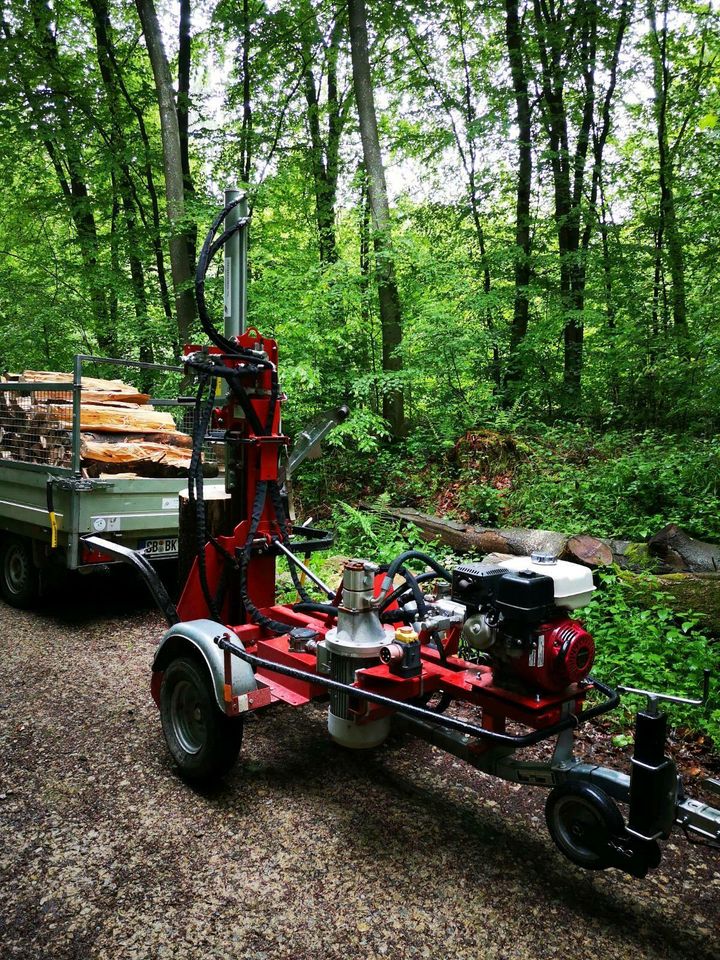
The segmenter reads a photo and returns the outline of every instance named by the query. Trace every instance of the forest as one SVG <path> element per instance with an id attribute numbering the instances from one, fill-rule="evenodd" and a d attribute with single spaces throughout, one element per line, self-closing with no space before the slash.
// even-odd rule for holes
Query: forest
<path id="1" fill-rule="evenodd" d="M 251 210 L 249 322 L 280 342 L 287 433 L 330 405 L 347 402 L 352 413 L 330 438 L 333 454 L 308 468 L 297 495 L 308 513 L 332 509 L 347 551 L 401 537 L 400 528 L 357 509 L 364 499 L 410 505 L 480 523 L 537 527 L 642 541 L 670 522 L 705 540 L 720 540 L 720 443 L 717 438 L 720 373 L 720 186 L 720 12 L 716 4 L 671 0 L 263 0 L 135 0 L 6 0 L 0 42 L 0 364 L 3 369 L 69 370 L 76 352 L 169 363 L 201 335 L 192 288 L 197 251 L 230 183 L 247 190 Z M 605 605 L 590 616 L 608 639 L 605 667 L 629 680 L 697 690 L 701 668 L 714 660 L 710 621 L 651 586 L 642 610 L 619 573 L 607 572 Z M 687 677 L 658 648 L 668 633 L 686 648 Z M 208 282 L 210 306 L 222 315 L 223 270 Z M 708 712 L 703 727 L 720 732 L 720 709 Z M 627 630 L 638 638 L 638 656 L 626 657 Z"/>

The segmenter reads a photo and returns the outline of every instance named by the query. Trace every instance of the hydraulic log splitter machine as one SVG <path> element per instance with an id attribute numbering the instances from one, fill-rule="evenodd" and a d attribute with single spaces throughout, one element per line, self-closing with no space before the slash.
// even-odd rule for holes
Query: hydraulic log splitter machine
<path id="1" fill-rule="evenodd" d="M 328 533 L 303 527 L 290 528 L 287 489 L 293 466 L 345 411 L 328 416 L 288 457 L 282 426 L 277 342 L 244 325 L 246 216 L 240 215 L 244 198 L 227 191 L 225 207 L 212 225 L 199 259 L 195 288 L 200 318 L 211 345 L 186 347 L 185 365 L 198 378 L 194 447 L 188 490 L 194 513 L 197 554 L 176 610 L 156 582 L 149 583 L 171 625 L 160 642 L 153 662 L 152 689 L 170 752 L 186 779 L 198 781 L 223 776 L 239 756 L 245 714 L 283 702 L 297 708 L 320 698 L 328 701 L 328 732 L 337 743 L 349 748 L 371 748 L 383 743 L 393 726 L 427 741 L 484 772 L 512 782 L 547 788 L 546 821 L 553 840 L 571 861 L 590 870 L 615 867 L 639 877 L 660 863 L 660 841 L 677 826 L 697 842 L 720 845 L 720 811 L 687 797 L 674 762 L 665 754 L 666 718 L 658 703 L 681 700 L 665 694 L 609 687 L 591 676 L 596 645 L 575 615 L 595 590 L 589 569 L 537 553 L 497 564 L 465 563 L 449 571 L 427 554 L 410 549 L 384 568 L 364 558 L 346 562 L 340 585 L 327 587 L 300 558 L 333 542 Z M 573 731 L 581 724 L 616 708 L 624 691 L 645 694 L 648 706 L 637 714 L 630 775 L 573 756 Z M 224 443 L 232 519 L 228 534 L 206 535 L 200 448 L 208 437 Z M 205 277 L 211 258 L 225 246 L 226 324 L 222 335 L 211 322 L 204 296 Z M 300 600 L 290 604 L 276 603 L 276 557 L 285 556 Z M 549 760 L 517 759 L 518 751 L 549 740 L 555 745 Z M 474 721 L 455 716 L 450 709 L 457 701 L 477 709 Z M 304 590 L 309 579 L 324 596 L 319 602 Z"/>

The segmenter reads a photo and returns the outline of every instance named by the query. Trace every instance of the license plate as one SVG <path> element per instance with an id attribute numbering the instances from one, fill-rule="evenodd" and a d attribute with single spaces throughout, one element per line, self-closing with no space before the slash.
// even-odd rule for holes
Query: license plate
<path id="1" fill-rule="evenodd" d="M 169 538 L 156 538 L 148 539 L 141 543 L 144 554 L 149 557 L 173 556 L 178 554 L 178 537 L 171 537 Z"/>

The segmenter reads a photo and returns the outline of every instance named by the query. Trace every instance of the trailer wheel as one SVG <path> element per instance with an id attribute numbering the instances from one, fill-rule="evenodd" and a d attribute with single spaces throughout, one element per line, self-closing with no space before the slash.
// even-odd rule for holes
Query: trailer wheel
<path id="1" fill-rule="evenodd" d="M 208 782 L 219 779 L 231 769 L 237 759 L 242 742 L 243 722 L 241 718 L 229 718 L 217 708 L 207 668 L 194 660 L 179 657 L 170 663 L 164 673 L 160 691 L 160 708 L 163 731 L 170 752 L 185 779 L 196 782 Z"/>
<path id="2" fill-rule="evenodd" d="M 39 575 L 34 560 L 31 540 L 21 537 L 6 537 L 0 544 L 0 593 L 5 601 L 15 607 L 23 609 L 33 606 L 39 595 Z"/>
<path id="3" fill-rule="evenodd" d="M 546 821 L 551 836 L 562 853 L 575 864 L 586 869 L 599 870 L 614 865 L 615 859 L 611 843 L 613 837 L 624 833 L 624 821 L 620 811 L 612 799 L 596 785 L 578 781 L 570 781 L 555 787 L 548 796 L 545 809 Z"/>

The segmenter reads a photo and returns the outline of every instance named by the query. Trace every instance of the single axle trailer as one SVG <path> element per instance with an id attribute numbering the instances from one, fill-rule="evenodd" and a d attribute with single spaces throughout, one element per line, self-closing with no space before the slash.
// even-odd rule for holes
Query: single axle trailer
<path id="1" fill-rule="evenodd" d="M 199 258 L 196 291 L 200 317 L 210 345 L 186 347 L 185 366 L 198 379 L 195 451 L 199 451 L 209 430 L 222 436 L 226 449 L 229 520 L 222 530 L 208 530 L 202 475 L 195 457 L 189 481 L 196 555 L 177 607 L 165 607 L 169 625 L 154 655 L 151 686 L 168 747 L 183 776 L 195 783 L 223 776 L 238 759 L 245 715 L 281 703 L 300 708 L 314 700 L 328 703 L 328 735 L 345 748 L 373 750 L 398 728 L 500 779 L 547 790 L 546 819 L 552 839 L 572 862 L 588 869 L 617 868 L 639 877 L 660 863 L 662 841 L 678 828 L 694 841 L 720 846 L 720 810 L 688 797 L 674 762 L 666 753 L 667 718 L 659 705 L 681 699 L 656 692 L 613 689 L 591 674 L 596 644 L 577 616 L 596 588 L 588 568 L 540 554 L 499 563 L 465 563 L 448 570 L 432 556 L 411 549 L 384 566 L 364 558 L 346 562 L 340 584 L 326 585 L 307 564 L 308 555 L 332 542 L 328 534 L 291 524 L 288 514 L 288 463 L 299 459 L 282 430 L 277 343 L 231 315 L 222 335 L 209 318 L 204 295 L 205 274 L 212 256 L 244 235 L 248 219 L 238 216 L 238 197 L 232 197 L 211 228 Z M 627 773 L 575 756 L 574 731 L 582 724 L 616 709 L 624 692 L 644 693 L 647 704 L 636 717 L 634 754 Z M 291 604 L 276 602 L 276 560 L 287 560 L 299 599 Z M 544 742 L 553 748 L 545 760 L 522 752 Z M 85 542 L 106 550 L 104 538 L 92 535 Z M 310 447 L 318 435 L 308 431 L 303 446 Z"/>
<path id="2" fill-rule="evenodd" d="M 80 355 L 75 358 L 71 381 L 0 382 L 0 594 L 7 603 L 21 607 L 33 606 L 50 576 L 63 570 L 98 571 L 125 559 L 153 578 L 152 562 L 178 557 L 178 498 L 189 482 L 185 477 L 109 476 L 101 478 L 88 476 L 83 466 L 81 424 L 83 377 L 103 375 L 137 377 L 159 389 L 152 406 L 170 412 L 181 428 L 192 429 L 193 402 L 178 396 L 184 370 L 180 367 Z M 100 533 L 114 547 L 114 553 L 91 546 L 85 537 Z M 225 486 L 223 477 L 205 483 Z"/>

